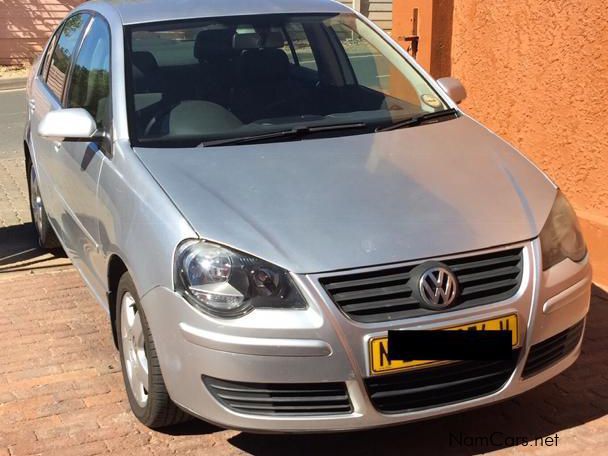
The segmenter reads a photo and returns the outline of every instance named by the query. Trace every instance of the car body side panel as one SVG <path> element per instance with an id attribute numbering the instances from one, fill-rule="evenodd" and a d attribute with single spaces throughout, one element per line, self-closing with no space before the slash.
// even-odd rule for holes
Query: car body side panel
<path id="1" fill-rule="evenodd" d="M 65 206 L 62 223 L 65 233 L 63 243 L 67 246 L 70 257 L 87 281 L 97 297 L 104 302 L 106 270 L 102 266 L 102 250 L 100 246 L 97 193 L 99 176 L 104 163 L 111 151 L 110 141 L 74 141 L 64 140 L 60 149 L 59 164 L 63 178 L 57 182 L 57 188 Z M 74 54 L 74 66 L 78 65 L 80 54 L 90 52 L 91 39 L 96 40 L 95 31 L 98 25 L 103 25 L 103 19 L 94 16 L 85 28 L 81 42 Z M 65 91 L 69 100 L 69 92 L 73 90 L 74 81 L 67 81 Z M 108 62 L 112 61 L 110 53 L 106 51 L 103 56 Z M 111 113 L 110 104 L 107 99 L 108 113 Z M 106 33 L 106 40 L 111 37 Z M 66 101 L 66 107 L 70 103 Z"/>
<path id="2" fill-rule="evenodd" d="M 98 197 L 99 201 L 100 241 L 107 264 L 112 255 L 118 255 L 127 266 L 141 295 L 157 286 L 173 287 L 173 255 L 176 247 L 183 239 L 197 237 L 195 233 L 130 148 L 127 142 L 115 142 L 112 157 L 108 159 L 103 168 L 100 176 Z"/>
<path id="3" fill-rule="evenodd" d="M 55 176 L 53 172 L 53 164 L 56 154 L 53 142 L 45 138 L 40 137 L 37 133 L 38 127 L 44 116 L 49 112 L 60 108 L 60 102 L 53 97 L 43 81 L 36 75 L 33 79 L 31 86 L 30 101 L 35 108 L 30 115 L 30 128 L 33 133 L 31 134 L 30 151 L 39 181 L 39 186 L 42 198 L 44 202 L 46 211 L 52 225 L 61 237 L 61 227 L 56 215 L 61 213 L 62 204 L 60 202 L 57 189 L 56 179 L 61 178 L 60 176 Z"/>
<path id="4" fill-rule="evenodd" d="M 60 150 L 61 157 L 62 179 L 57 182 L 59 194 L 64 206 L 61 223 L 63 233 L 62 240 L 72 261 L 85 277 L 90 286 L 95 290 L 95 295 L 104 296 L 104 285 L 103 272 L 97 267 L 100 263 L 101 248 L 99 234 L 97 186 L 103 164 L 106 159 L 103 151 L 94 143 L 64 141 Z"/>
<path id="5" fill-rule="evenodd" d="M 100 253 L 98 242 L 98 225 L 95 215 L 97 211 L 97 183 L 105 157 L 99 152 L 95 153 L 86 167 L 82 170 L 82 160 L 86 154 L 86 150 L 96 146 L 92 144 L 78 143 L 68 143 L 58 144 L 51 140 L 40 137 L 36 132 L 39 124 L 45 114 L 60 107 L 59 102 L 53 98 L 45 84 L 37 76 L 33 76 L 29 97 L 36 102 L 36 110 L 31 114 L 29 126 L 30 132 L 28 144 L 39 181 L 40 190 L 48 217 L 64 249 L 98 301 L 105 303 L 105 292 L 107 288 L 99 267 Z"/>

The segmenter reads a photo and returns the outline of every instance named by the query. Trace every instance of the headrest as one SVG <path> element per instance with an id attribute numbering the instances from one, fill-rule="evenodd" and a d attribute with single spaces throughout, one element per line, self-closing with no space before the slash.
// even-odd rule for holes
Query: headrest
<path id="1" fill-rule="evenodd" d="M 156 60 L 152 53 L 145 51 L 138 51 L 132 53 L 132 67 L 135 93 L 140 93 L 154 91 L 159 91 L 162 86 L 162 80 L 158 70 L 159 68 Z"/>
<path id="2" fill-rule="evenodd" d="M 234 49 L 238 51 L 252 49 L 257 49 L 261 47 L 262 41 L 260 35 L 256 33 L 234 33 L 232 44 Z"/>
<path id="3" fill-rule="evenodd" d="M 266 36 L 264 44 L 264 48 L 281 48 L 285 45 L 285 40 L 282 32 L 278 31 L 273 32 L 269 32 Z"/>
<path id="4" fill-rule="evenodd" d="M 132 60 L 133 66 L 143 73 L 148 73 L 154 71 L 158 69 L 158 64 L 155 58 L 151 52 L 145 51 L 137 51 L 132 53 Z"/>
<path id="5" fill-rule="evenodd" d="M 270 84 L 282 81 L 287 80 L 289 75 L 289 60 L 286 53 L 282 50 L 278 49 L 264 48 L 266 49 L 252 49 L 243 51 L 238 60 L 239 69 L 238 76 L 242 84 L 246 86 L 252 83 L 257 84 Z"/>
<path id="6" fill-rule="evenodd" d="M 279 31 L 274 32 L 269 32 L 266 36 L 264 41 L 260 34 L 254 32 L 252 33 L 236 33 L 233 38 L 233 48 L 238 51 L 262 48 L 280 48 L 284 46 L 285 40 L 283 34 Z"/>
<path id="7" fill-rule="evenodd" d="M 234 30 L 232 29 L 212 29 L 210 30 L 203 30 L 198 33 L 195 40 L 194 53 L 194 57 L 200 61 L 222 56 L 230 55 L 232 52 L 232 41 Z"/>

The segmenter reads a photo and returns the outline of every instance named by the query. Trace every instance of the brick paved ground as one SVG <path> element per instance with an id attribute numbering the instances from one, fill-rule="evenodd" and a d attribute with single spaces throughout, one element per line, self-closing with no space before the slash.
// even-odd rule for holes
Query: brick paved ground
<path id="1" fill-rule="evenodd" d="M 70 263 L 64 256 L 51 255 L 39 250 L 30 219 L 29 204 L 23 157 L 14 153 L 6 154 L 0 148 L 0 273 L 27 270 L 43 270 L 56 267 L 64 267 Z"/>
<path id="2" fill-rule="evenodd" d="M 219 429 L 198 421 L 155 433 L 140 425 L 129 412 L 116 353 L 112 343 L 107 316 L 93 301 L 78 275 L 64 257 L 50 255 L 36 249 L 28 212 L 22 161 L 14 151 L 3 155 L 0 149 L 0 456 L 40 454 L 64 455 L 123 454 L 176 454 L 229 455 L 233 454 L 276 455 L 346 454 L 350 455 L 463 454 L 491 453 L 499 456 L 511 454 L 608 454 L 608 295 L 596 287 L 581 358 L 576 365 L 552 381 L 520 397 L 491 407 L 426 422 L 367 432 L 313 436 L 254 435 Z M 467 438 L 488 435 L 496 431 L 514 439 L 559 436 L 557 447 L 515 446 L 509 443 L 499 448 L 485 445 L 450 446 L 450 433 Z"/>
<path id="3" fill-rule="evenodd" d="M 24 177 L 24 163 L 21 157 L 17 158 L 0 159 L 0 201 L 3 201 L 0 205 L 0 227 L 4 227 L 23 224 L 30 221 L 30 217 L 27 193 L 27 183 Z"/>

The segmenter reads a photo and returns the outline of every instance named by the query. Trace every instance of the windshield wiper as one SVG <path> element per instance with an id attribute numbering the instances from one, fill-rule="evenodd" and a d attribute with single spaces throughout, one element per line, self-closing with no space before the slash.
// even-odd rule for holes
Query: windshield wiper
<path id="1" fill-rule="evenodd" d="M 436 120 L 442 117 L 449 116 L 456 116 L 458 113 L 457 109 L 451 108 L 449 109 L 425 114 L 403 120 L 390 125 L 385 127 L 379 127 L 374 131 L 378 132 L 389 131 L 402 128 L 406 128 L 415 126 L 420 125 L 428 121 Z"/>
<path id="2" fill-rule="evenodd" d="M 236 145 L 276 139 L 287 139 L 302 138 L 308 135 L 325 132 L 342 130 L 359 129 L 368 127 L 366 123 L 351 123 L 349 124 L 340 124 L 298 127 L 290 129 L 255 135 L 204 141 L 201 145 L 205 147 L 228 145 Z"/>

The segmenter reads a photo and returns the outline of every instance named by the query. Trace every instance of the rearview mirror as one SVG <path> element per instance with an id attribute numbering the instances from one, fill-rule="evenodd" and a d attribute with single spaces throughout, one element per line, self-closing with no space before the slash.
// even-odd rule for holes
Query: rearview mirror
<path id="1" fill-rule="evenodd" d="M 457 79 L 450 77 L 445 77 L 437 80 L 437 82 L 443 90 L 454 102 L 458 104 L 462 102 L 467 96 L 466 90 L 461 82 Z"/>
<path id="2" fill-rule="evenodd" d="M 38 130 L 38 134 L 43 137 L 51 139 L 63 139 L 75 141 L 92 141 L 97 130 L 96 123 L 92 116 L 85 109 L 79 108 L 70 108 L 52 111 L 46 114 L 39 125 Z"/>

